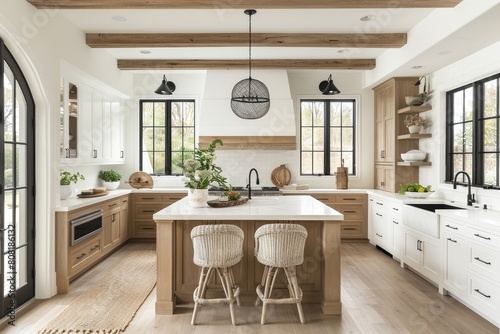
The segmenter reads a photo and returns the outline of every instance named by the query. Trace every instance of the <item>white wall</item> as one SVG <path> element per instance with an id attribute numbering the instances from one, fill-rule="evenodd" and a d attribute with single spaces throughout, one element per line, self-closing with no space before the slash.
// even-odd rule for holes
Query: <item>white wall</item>
<path id="1" fill-rule="evenodd" d="M 451 185 L 443 183 L 445 176 L 445 136 L 446 92 L 456 88 L 500 72 L 500 63 L 497 58 L 500 53 L 500 41 L 474 54 L 437 71 L 431 75 L 431 84 L 430 88 L 433 95 L 432 102 L 433 109 L 426 113 L 432 120 L 432 138 L 420 141 L 420 149 L 428 153 L 429 159 L 432 163 L 432 167 L 428 167 L 420 168 L 420 183 L 433 185 L 439 191 L 438 195 L 457 202 L 466 203 L 466 193 L 467 189 L 465 187 L 453 190 Z M 496 190 L 487 190 L 472 188 L 481 207 L 485 204 L 496 210 L 500 210 L 500 205 L 498 201 L 500 198 L 500 192 Z"/>
<path id="2" fill-rule="evenodd" d="M 0 35 L 20 66 L 34 96 L 36 111 L 36 183 L 37 190 L 36 205 L 36 229 L 37 233 L 35 259 L 36 271 L 36 298 L 48 298 L 55 294 L 54 211 L 59 195 L 59 84 L 61 59 L 72 64 L 106 84 L 126 93 L 131 86 L 131 75 L 117 69 L 115 60 L 104 51 L 91 49 L 85 43 L 85 34 L 78 30 L 62 16 L 59 10 L 37 10 L 26 1 L 12 0 L 3 0 L 0 9 Z"/>

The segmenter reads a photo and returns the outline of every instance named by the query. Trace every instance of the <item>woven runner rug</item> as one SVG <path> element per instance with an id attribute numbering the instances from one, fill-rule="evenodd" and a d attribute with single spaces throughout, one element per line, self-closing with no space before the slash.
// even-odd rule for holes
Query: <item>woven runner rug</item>
<path id="1" fill-rule="evenodd" d="M 156 284 L 156 254 L 154 250 L 138 250 L 129 255 L 106 275 L 103 279 L 76 298 L 71 304 L 48 323 L 38 334 L 67 334 L 71 333 L 84 334 L 90 333 L 95 334 L 102 333 L 109 334 L 122 333 L 134 316 L 137 311 Z"/>

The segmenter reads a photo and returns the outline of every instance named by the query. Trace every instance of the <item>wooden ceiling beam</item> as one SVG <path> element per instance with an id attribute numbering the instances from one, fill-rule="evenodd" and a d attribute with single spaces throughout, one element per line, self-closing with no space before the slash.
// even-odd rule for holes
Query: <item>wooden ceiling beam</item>
<path id="1" fill-rule="evenodd" d="M 173 34 L 153 33 L 88 33 L 86 37 L 86 44 L 93 48 L 132 48 L 155 47 L 227 47 L 248 46 L 248 33 L 177 33 Z M 339 34 L 301 33 L 259 33 L 252 35 L 252 46 L 263 47 L 348 47 L 371 48 L 398 48 L 404 46 L 407 41 L 406 33 L 357 34 L 343 33 Z"/>
<path id="2" fill-rule="evenodd" d="M 239 1 L 217 0 L 26 0 L 37 8 L 80 9 L 243 9 L 247 8 L 266 9 L 286 9 L 335 8 L 385 8 L 389 7 L 400 8 L 435 8 L 454 7 L 462 0 L 400 0 L 396 1 L 378 0 L 306 0 L 259 0 Z"/>
<path id="3" fill-rule="evenodd" d="M 192 59 L 188 60 L 180 59 L 119 59 L 117 63 L 119 70 L 223 70 L 244 69 L 248 68 L 248 59 L 234 60 L 208 59 Z M 375 68 L 375 59 L 257 59 L 252 61 L 252 69 L 319 69 L 352 70 L 370 70 Z"/>

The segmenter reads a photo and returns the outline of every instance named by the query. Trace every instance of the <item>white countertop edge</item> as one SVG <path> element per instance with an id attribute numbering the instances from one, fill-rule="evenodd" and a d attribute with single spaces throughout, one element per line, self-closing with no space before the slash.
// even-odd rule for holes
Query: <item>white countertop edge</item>
<path id="1" fill-rule="evenodd" d="M 106 195 L 97 197 L 83 198 L 78 198 L 75 194 L 71 195 L 67 200 L 61 200 L 59 205 L 55 207 L 55 212 L 66 212 L 86 207 L 87 206 L 95 204 L 102 202 L 131 193 L 131 190 L 120 189 L 112 190 Z"/>

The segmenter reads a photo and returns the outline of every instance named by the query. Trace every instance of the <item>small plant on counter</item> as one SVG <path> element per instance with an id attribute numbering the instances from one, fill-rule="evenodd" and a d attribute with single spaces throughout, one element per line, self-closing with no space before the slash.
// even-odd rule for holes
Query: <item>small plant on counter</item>
<path id="1" fill-rule="evenodd" d="M 431 192 L 432 190 L 431 185 L 429 185 L 426 187 L 416 183 L 406 183 L 402 185 L 401 186 L 399 192 L 400 195 L 404 195 L 406 191 L 407 192 Z"/>
<path id="2" fill-rule="evenodd" d="M 409 127 L 412 126 L 420 126 L 424 128 L 430 127 L 429 126 L 430 124 L 428 120 L 424 118 L 417 114 L 410 114 L 405 117 L 404 122 L 405 126 Z"/>
<path id="3" fill-rule="evenodd" d="M 119 172 L 112 170 L 106 171 L 102 171 L 102 169 L 99 173 L 99 179 L 100 179 L 106 182 L 116 182 L 121 180 L 122 176 Z"/>
<path id="4" fill-rule="evenodd" d="M 75 183 L 75 184 L 80 180 L 85 180 L 84 176 L 82 175 L 78 172 L 73 174 L 67 171 L 60 171 L 60 185 L 70 185 L 71 183 Z"/>
<path id="5" fill-rule="evenodd" d="M 235 201 L 240 199 L 241 198 L 241 194 L 237 192 L 232 191 L 232 187 L 230 184 L 229 187 L 228 191 L 224 192 L 223 196 L 228 198 L 227 199 L 230 201 Z"/>

